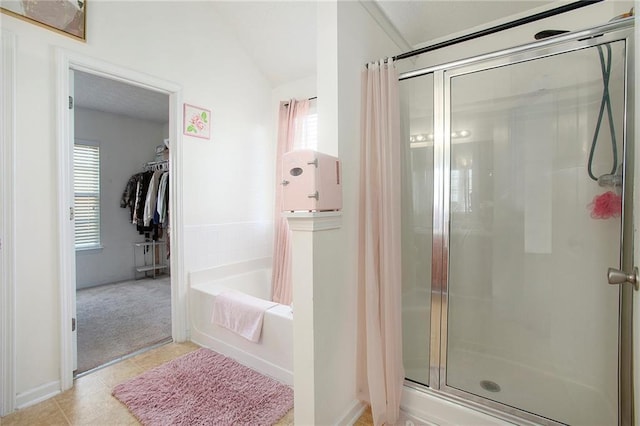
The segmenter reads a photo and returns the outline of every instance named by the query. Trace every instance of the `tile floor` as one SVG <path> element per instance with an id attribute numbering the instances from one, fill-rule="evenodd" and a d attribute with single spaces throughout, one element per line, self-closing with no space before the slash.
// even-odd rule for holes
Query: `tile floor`
<path id="1" fill-rule="evenodd" d="M 137 421 L 122 404 L 111 395 L 111 389 L 117 384 L 142 373 L 147 370 L 199 348 L 200 347 L 187 341 L 186 343 L 171 343 L 148 351 L 86 375 L 76 380 L 73 388 L 63 393 L 36 405 L 17 411 L 7 416 L 0 418 L 0 426 L 26 425 L 30 426 L 51 425 L 89 425 L 93 426 L 130 425 L 139 425 Z M 294 425 L 292 410 L 276 424 L 279 426 L 285 426 Z M 359 426 L 366 424 L 358 423 Z"/>

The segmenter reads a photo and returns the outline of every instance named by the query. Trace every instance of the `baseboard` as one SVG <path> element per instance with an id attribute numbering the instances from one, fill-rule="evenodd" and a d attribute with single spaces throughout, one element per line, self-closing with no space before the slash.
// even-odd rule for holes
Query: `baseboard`
<path id="1" fill-rule="evenodd" d="M 46 400 L 56 395 L 60 394 L 61 385 L 60 381 L 54 381 L 37 387 L 25 392 L 20 393 L 16 395 L 16 409 L 22 409 Z"/>
<path id="2" fill-rule="evenodd" d="M 362 415 L 367 407 L 367 405 L 359 400 L 352 401 L 351 407 L 346 410 L 346 411 L 340 418 L 336 424 L 341 425 L 350 426 L 356 423 L 356 422 Z"/>

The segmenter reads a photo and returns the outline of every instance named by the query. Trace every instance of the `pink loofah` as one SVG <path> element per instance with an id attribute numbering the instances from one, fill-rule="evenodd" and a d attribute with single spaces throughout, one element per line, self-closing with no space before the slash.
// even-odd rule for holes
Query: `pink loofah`
<path id="1" fill-rule="evenodd" d="M 588 206 L 591 211 L 591 217 L 595 219 L 607 219 L 613 217 L 618 217 L 621 215 L 622 207 L 622 197 L 611 191 L 606 192 L 606 193 L 595 196 L 592 202 Z"/>

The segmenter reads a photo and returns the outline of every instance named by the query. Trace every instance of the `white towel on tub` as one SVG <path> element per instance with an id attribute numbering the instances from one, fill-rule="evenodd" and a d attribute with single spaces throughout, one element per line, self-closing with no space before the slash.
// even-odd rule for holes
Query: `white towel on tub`
<path id="1" fill-rule="evenodd" d="M 270 308 L 277 305 L 277 303 L 258 298 L 237 291 L 230 290 L 219 293 L 215 298 L 213 307 L 212 322 L 235 332 L 245 338 L 253 342 L 259 341 L 261 334 L 264 315 L 265 311 Z"/>

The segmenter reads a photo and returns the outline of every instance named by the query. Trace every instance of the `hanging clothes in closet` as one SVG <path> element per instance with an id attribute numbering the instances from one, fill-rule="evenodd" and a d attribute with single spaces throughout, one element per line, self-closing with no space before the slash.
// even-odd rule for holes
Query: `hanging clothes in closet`
<path id="1" fill-rule="evenodd" d="M 121 198 L 120 207 L 130 209 L 130 221 L 135 225 L 138 232 L 155 241 L 162 237 L 163 229 L 167 228 L 169 223 L 168 216 L 169 188 L 168 181 L 169 173 L 166 169 L 166 162 L 150 163 L 145 167 L 150 170 L 132 175 L 126 185 Z"/>

